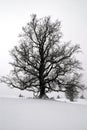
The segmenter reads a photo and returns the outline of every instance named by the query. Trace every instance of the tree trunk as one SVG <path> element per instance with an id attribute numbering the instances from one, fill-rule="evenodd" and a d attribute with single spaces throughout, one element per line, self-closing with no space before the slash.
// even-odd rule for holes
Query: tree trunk
<path id="1" fill-rule="evenodd" d="M 39 77 L 40 89 L 40 93 L 39 98 L 43 98 L 45 95 L 45 87 L 44 74 L 45 67 L 44 60 L 44 43 L 42 42 L 39 47 L 40 58 L 41 58 L 39 72 Z"/>
<path id="2" fill-rule="evenodd" d="M 45 95 L 45 86 L 41 85 L 43 86 L 40 86 L 40 93 L 39 98 L 43 98 Z"/>

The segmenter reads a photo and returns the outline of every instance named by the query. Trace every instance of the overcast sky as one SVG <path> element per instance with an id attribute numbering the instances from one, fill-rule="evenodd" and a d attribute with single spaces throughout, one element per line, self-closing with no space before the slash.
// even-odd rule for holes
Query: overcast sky
<path id="1" fill-rule="evenodd" d="M 82 63 L 82 65 L 84 69 L 83 74 L 84 74 L 83 79 L 85 83 L 87 83 L 86 79 L 87 75 L 87 0 L 0 0 L 0 76 L 8 74 L 11 66 L 8 64 L 11 60 L 11 58 L 9 55 L 9 50 L 11 50 L 14 45 L 17 45 L 18 41 L 18 36 L 21 31 L 22 26 L 25 26 L 28 21 L 30 21 L 30 15 L 34 13 L 35 15 L 36 13 L 38 17 L 51 16 L 53 20 L 58 19 L 61 21 L 62 25 L 63 36 L 63 40 L 68 41 L 72 40 L 72 43 L 80 44 L 81 48 L 83 53 L 79 55 L 79 58 Z M 7 94 L 11 91 L 9 89 L 1 85 L 0 86 L 0 94 Z"/>

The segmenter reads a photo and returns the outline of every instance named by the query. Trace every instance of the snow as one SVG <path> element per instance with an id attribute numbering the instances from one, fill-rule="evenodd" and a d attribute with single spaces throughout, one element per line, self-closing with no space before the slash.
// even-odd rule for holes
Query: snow
<path id="1" fill-rule="evenodd" d="M 5 98 L 0 98 L 0 130 L 87 130 L 87 102 L 85 105 L 81 104 L 78 104 L 61 101 L 42 100 L 37 99 L 33 99 L 15 98 L 9 98 L 3 97 Z"/>

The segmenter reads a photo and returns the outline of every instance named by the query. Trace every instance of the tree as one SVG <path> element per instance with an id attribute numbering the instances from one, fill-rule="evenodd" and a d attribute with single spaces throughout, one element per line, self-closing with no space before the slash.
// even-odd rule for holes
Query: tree
<path id="1" fill-rule="evenodd" d="M 71 101 L 75 101 L 73 100 L 76 99 L 78 97 L 79 91 L 80 89 L 84 89 L 84 86 L 82 84 L 81 85 L 79 81 L 81 77 L 81 75 L 77 73 L 76 73 L 71 77 L 73 78 L 69 77 L 68 76 L 67 82 L 65 94 L 67 98 Z M 78 88 L 79 88 L 79 89 L 78 90 Z"/>
<path id="2" fill-rule="evenodd" d="M 40 97 L 38 98 L 42 98 L 47 95 L 46 94 L 47 92 L 51 92 L 53 91 L 57 92 L 61 91 L 62 92 L 66 92 L 67 90 L 74 92 L 73 89 L 74 89 L 76 93 L 77 89 L 77 88 L 81 88 L 81 84 L 79 87 L 79 85 L 77 86 L 75 82 L 73 80 L 74 75 L 78 74 L 79 76 L 78 70 L 81 69 L 80 62 L 75 58 L 75 54 L 79 52 L 80 52 L 80 46 L 78 45 L 71 45 L 71 42 L 63 43 L 61 40 L 62 35 L 61 30 L 61 22 L 57 20 L 54 22 L 52 22 L 50 17 L 46 17 L 39 19 L 38 19 L 36 15 L 32 15 L 31 17 L 31 21 L 27 23 L 27 25 L 26 26 L 22 28 L 23 32 L 19 37 L 20 37 L 20 44 L 12 49 L 10 53 L 13 58 L 13 62 L 9 64 L 11 64 L 13 68 L 12 72 L 11 70 L 11 75 L 6 77 L 2 77 L 1 81 L 7 84 L 12 87 L 18 88 L 18 89 L 31 91 L 35 94 L 34 95 Z M 78 83 L 80 84 L 79 77 L 78 79 Z M 68 77 L 70 77 L 70 81 L 69 79 Z M 74 82 L 74 86 L 72 85 Z"/>

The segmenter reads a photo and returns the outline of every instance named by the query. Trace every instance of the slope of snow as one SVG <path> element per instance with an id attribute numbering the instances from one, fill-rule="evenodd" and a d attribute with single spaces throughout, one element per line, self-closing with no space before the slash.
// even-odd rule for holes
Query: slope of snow
<path id="1" fill-rule="evenodd" d="M 15 99 L 7 98 L 0 98 L 0 130 L 87 130 L 87 105 L 72 104 L 68 103 L 52 101 L 45 100 L 31 99 L 19 99 L 13 98 Z"/>

